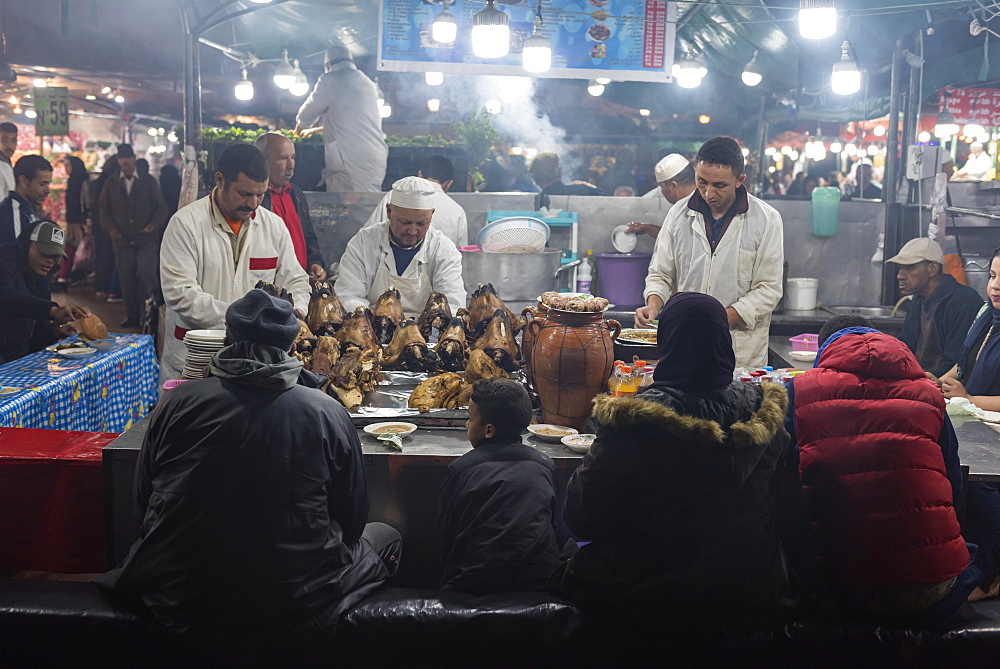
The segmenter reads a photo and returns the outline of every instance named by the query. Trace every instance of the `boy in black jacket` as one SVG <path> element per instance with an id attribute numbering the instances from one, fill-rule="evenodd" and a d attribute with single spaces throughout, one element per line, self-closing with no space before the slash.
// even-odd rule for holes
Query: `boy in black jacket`
<path id="1" fill-rule="evenodd" d="M 544 589 L 558 554 L 555 525 L 556 494 L 554 482 L 555 466 L 549 457 L 522 443 L 520 436 L 531 420 L 530 398 L 522 384 L 507 379 L 482 379 L 475 383 L 469 408 L 468 437 L 474 448 L 450 465 L 440 493 L 439 533 L 443 565 L 442 589 L 479 594 Z"/>

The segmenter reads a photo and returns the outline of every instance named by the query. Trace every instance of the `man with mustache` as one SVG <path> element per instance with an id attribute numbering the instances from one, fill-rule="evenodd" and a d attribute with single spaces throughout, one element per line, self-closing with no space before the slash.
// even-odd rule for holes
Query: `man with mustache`
<path id="1" fill-rule="evenodd" d="M 313 277 L 320 281 L 326 278 L 325 264 L 319 247 L 319 243 L 311 221 L 308 202 L 302 190 L 290 181 L 294 173 L 296 156 L 295 147 L 291 140 L 277 132 L 267 132 L 256 139 L 255 146 L 264 153 L 269 169 L 269 179 L 268 188 L 261 206 L 279 215 L 285 223 L 293 242 L 296 256 L 303 268 Z"/>
<path id="2" fill-rule="evenodd" d="M 166 308 L 165 340 L 161 360 L 161 382 L 180 377 L 186 355 L 184 336 L 190 329 L 223 329 L 227 307 L 263 281 L 283 288 L 292 294 L 294 307 L 304 317 L 310 294 L 308 277 L 296 257 L 292 239 L 281 217 L 259 206 L 268 190 L 269 171 L 267 161 L 260 150 L 248 143 L 235 143 L 227 147 L 216 162 L 215 187 L 209 195 L 182 208 L 171 218 L 163 238 L 160 255 L 160 277 Z"/>

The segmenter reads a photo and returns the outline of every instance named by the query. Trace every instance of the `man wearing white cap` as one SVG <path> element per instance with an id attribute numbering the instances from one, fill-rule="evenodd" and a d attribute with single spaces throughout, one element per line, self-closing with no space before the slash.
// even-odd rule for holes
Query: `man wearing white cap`
<path id="1" fill-rule="evenodd" d="M 454 243 L 440 231 L 430 227 L 434 209 L 435 187 L 430 181 L 417 177 L 406 177 L 394 183 L 387 208 L 388 220 L 377 225 L 362 228 L 349 242 L 341 260 L 339 277 L 336 283 L 336 291 L 347 310 L 372 305 L 383 292 L 392 286 L 399 290 L 404 314 L 410 318 L 420 314 L 432 292 L 444 293 L 453 310 L 466 306 L 466 293 L 463 281 L 461 256 Z"/>
<path id="2" fill-rule="evenodd" d="M 985 151 L 982 143 L 977 141 L 970 144 L 970 154 L 964 166 L 955 174 L 955 178 L 981 181 L 986 179 L 988 173 L 994 166 L 992 157 Z"/>
<path id="3" fill-rule="evenodd" d="M 322 126 L 325 149 L 325 179 L 327 192 L 381 192 L 386 169 L 388 150 L 382 132 L 377 85 L 354 65 L 351 52 L 346 47 L 336 46 L 327 50 L 324 63 L 325 73 L 317 80 L 315 88 L 299 109 L 296 118 L 296 134 L 307 135 L 314 131 L 317 123 Z"/>
<path id="4" fill-rule="evenodd" d="M 658 186 L 644 195 L 643 198 L 662 198 L 672 205 L 689 196 L 695 189 L 695 175 L 694 168 L 684 156 L 675 153 L 667 155 L 656 164 L 654 172 Z M 656 239 L 661 227 L 640 222 L 630 222 L 626 232 L 634 234 L 648 234 Z"/>
<path id="5" fill-rule="evenodd" d="M 974 289 L 960 284 L 951 276 L 943 272 L 944 255 L 940 245 L 927 238 L 915 238 L 906 243 L 896 255 L 886 261 L 898 265 L 897 281 L 902 295 L 913 296 L 899 337 L 913 353 L 925 371 L 935 378 L 941 376 L 957 363 L 967 334 L 984 300 Z"/>

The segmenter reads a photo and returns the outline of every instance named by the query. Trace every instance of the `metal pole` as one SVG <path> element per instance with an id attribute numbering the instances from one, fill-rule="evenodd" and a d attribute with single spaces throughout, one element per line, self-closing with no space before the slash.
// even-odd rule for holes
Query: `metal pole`
<path id="1" fill-rule="evenodd" d="M 766 161 L 766 154 L 765 156 L 768 130 L 768 125 L 765 115 L 768 96 L 762 94 L 758 119 L 757 136 L 757 141 L 756 145 L 758 158 L 757 160 L 758 174 L 758 189 L 757 196 L 762 198 L 767 188 L 768 176 L 765 165 Z"/>
<path id="2" fill-rule="evenodd" d="M 893 52 L 891 74 L 890 99 L 890 108 L 888 122 L 885 172 L 883 182 L 884 220 L 884 257 L 892 257 L 902 245 L 900 238 L 901 217 L 899 208 L 896 204 L 896 198 L 898 174 L 898 133 L 903 57 L 903 49 L 902 38 L 896 42 Z M 894 269 L 883 263 L 882 280 L 882 303 L 887 304 L 892 303 L 897 288 Z"/>
<path id="3" fill-rule="evenodd" d="M 182 13 L 182 21 L 184 32 L 184 138 L 185 145 L 193 146 L 197 152 L 201 147 L 201 119 L 200 86 L 201 88 L 199 49 L 198 37 L 190 32 L 190 25 L 187 18 L 186 13 Z"/>

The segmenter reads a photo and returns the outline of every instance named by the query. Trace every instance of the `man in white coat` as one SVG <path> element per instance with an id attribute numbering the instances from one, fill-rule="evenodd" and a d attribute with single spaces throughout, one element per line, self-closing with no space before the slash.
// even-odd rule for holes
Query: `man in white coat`
<path id="1" fill-rule="evenodd" d="M 319 122 L 323 129 L 326 168 L 324 172 L 327 192 L 381 192 L 386 169 L 388 149 L 383 137 L 376 84 L 355 66 L 350 51 L 343 47 L 331 47 L 325 54 L 325 72 L 317 81 L 315 88 L 299 109 L 296 118 L 296 134 L 307 134 Z"/>
<path id="2" fill-rule="evenodd" d="M 635 327 L 648 327 L 672 294 L 683 290 L 710 294 L 726 306 L 738 367 L 756 368 L 766 365 L 771 314 L 782 294 L 783 242 L 781 217 L 775 209 L 749 194 L 743 185 L 745 162 L 739 146 L 731 137 L 715 137 L 701 146 L 695 161 L 696 191 L 671 209 L 657 238 L 644 291 L 646 305 L 635 312 Z"/>
<path id="3" fill-rule="evenodd" d="M 291 237 L 281 218 L 260 206 L 268 187 L 268 164 L 262 152 L 250 144 L 238 143 L 229 146 L 218 159 L 215 176 L 216 186 L 209 195 L 180 209 L 167 224 L 160 251 L 160 270 L 162 289 L 166 305 L 166 325 L 161 368 L 161 382 L 181 376 L 186 355 L 183 339 L 186 332 L 193 329 L 225 329 L 225 313 L 230 304 L 241 298 L 262 279 L 292 293 L 295 309 L 304 317 L 310 294 L 308 277 L 296 257 Z"/>
<path id="4" fill-rule="evenodd" d="M 452 163 L 447 157 L 436 155 L 429 158 L 423 169 L 418 170 L 417 176 L 429 181 L 434 187 L 432 228 L 442 232 L 459 247 L 468 245 L 468 231 L 467 216 L 463 208 L 446 193 L 454 182 L 454 168 Z M 392 194 L 391 190 L 381 200 L 363 227 L 370 227 L 388 221 L 387 207 Z"/>
<path id="5" fill-rule="evenodd" d="M 407 177 L 394 183 L 387 208 L 388 219 L 385 223 L 363 228 L 350 240 L 341 259 L 340 274 L 334 287 L 347 310 L 373 305 L 381 294 L 392 286 L 399 290 L 404 314 L 408 317 L 416 317 L 421 313 L 431 292 L 440 292 L 446 296 L 453 312 L 466 305 L 466 293 L 462 276 L 462 258 L 454 243 L 441 232 L 431 227 L 436 191 L 430 181 L 417 177 Z"/>
<path id="6" fill-rule="evenodd" d="M 17 126 L 9 122 L 2 122 L 0 126 L 0 198 L 5 198 L 16 188 L 16 182 L 13 172 L 12 158 L 17 148 Z"/>

